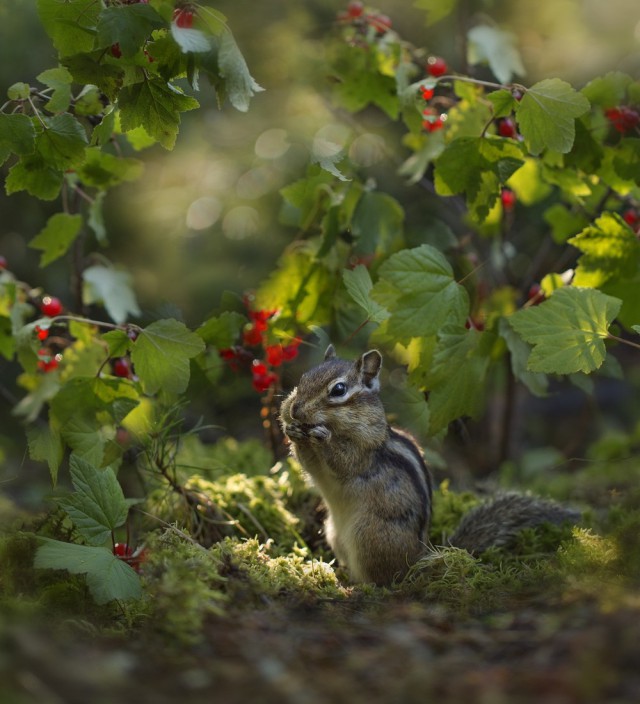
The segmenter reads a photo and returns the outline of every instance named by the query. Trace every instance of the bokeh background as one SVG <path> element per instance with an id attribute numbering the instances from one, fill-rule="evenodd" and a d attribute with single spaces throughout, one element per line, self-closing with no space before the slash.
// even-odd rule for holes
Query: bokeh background
<path id="1" fill-rule="evenodd" d="M 336 15 L 347 4 L 336 0 L 257 2 L 221 0 L 214 6 L 225 14 L 255 79 L 266 90 L 255 97 L 247 115 L 226 105 L 219 109 L 213 91 L 203 82 L 199 96 L 203 109 L 185 114 L 174 152 L 157 147 L 140 154 L 146 165 L 142 180 L 124 185 L 110 194 L 105 208 L 109 243 L 102 254 L 130 269 L 145 318 L 174 316 L 195 327 L 216 307 L 224 290 L 240 293 L 257 287 L 273 268 L 294 232 L 279 222 L 280 188 L 305 174 L 311 142 L 319 130 L 334 129 L 339 120 L 328 102 L 324 59 L 327 35 L 332 32 Z M 461 1 L 467 12 L 463 24 L 490 20 L 514 32 L 528 73 L 522 80 L 528 84 L 555 75 L 579 88 L 593 77 L 614 69 L 640 76 L 640 6 L 637 0 L 497 0 L 486 4 Z M 23 193 L 7 197 L 0 191 L 0 251 L 17 277 L 66 300 L 69 274 L 64 259 L 39 272 L 38 253 L 27 246 L 57 206 L 40 202 Z M 0 0 L 0 96 L 15 81 L 33 82 L 38 73 L 55 65 L 55 53 L 37 18 L 33 0 Z M 454 69 L 465 70 L 458 19 L 450 18 L 427 28 L 424 12 L 408 0 L 380 0 L 375 7 L 392 18 L 394 29 L 411 42 L 445 58 Z M 226 432 L 241 437 L 260 434 L 260 402 L 246 381 L 231 380 L 217 391 L 203 387 L 195 408 Z M 28 467 L 21 425 L 10 415 L 13 402 L 21 393 L 14 383 L 17 367 L 0 359 L 0 481 L 11 487 Z M 584 398 L 563 398 L 554 405 L 531 406 L 530 444 L 554 447 L 575 430 L 575 414 L 583 412 Z M 628 431 L 634 407 L 634 379 L 603 393 L 599 421 Z M 388 163 L 377 166 L 376 177 L 383 179 L 382 187 L 401 196 L 404 209 L 430 209 L 423 191 L 407 188 Z M 400 160 L 405 157 L 384 114 L 367 113 L 366 128 L 388 140 Z M 539 423 L 540 413 L 557 415 L 556 423 Z"/>

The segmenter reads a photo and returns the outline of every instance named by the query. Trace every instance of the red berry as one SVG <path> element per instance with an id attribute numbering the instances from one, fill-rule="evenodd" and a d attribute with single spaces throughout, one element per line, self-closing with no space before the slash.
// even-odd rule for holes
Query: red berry
<path id="1" fill-rule="evenodd" d="M 300 338 L 293 338 L 290 344 L 283 347 L 283 361 L 290 361 L 294 359 L 298 356 L 298 348 L 302 341 Z"/>
<path id="2" fill-rule="evenodd" d="M 136 341 L 139 335 L 139 334 L 138 330 L 131 328 L 127 328 L 127 335 L 130 340 L 134 342 Z"/>
<path id="3" fill-rule="evenodd" d="M 420 89 L 421 94 L 423 99 L 426 101 L 430 100 L 433 97 L 434 93 L 434 89 L 432 88 L 428 88 L 425 86 L 421 86 Z"/>
<path id="4" fill-rule="evenodd" d="M 446 62 L 442 57 L 431 56 L 427 61 L 426 69 L 428 74 L 434 77 L 439 77 L 444 75 L 448 72 L 448 67 Z"/>
<path id="5" fill-rule="evenodd" d="M 531 305 L 538 305 L 545 299 L 545 294 L 541 287 L 538 283 L 534 283 L 530 288 L 527 295 L 527 298 Z"/>
<path id="6" fill-rule="evenodd" d="M 364 10 L 364 6 L 362 2 L 353 1 L 348 3 L 347 8 L 347 13 L 348 17 L 352 18 L 356 18 L 362 15 Z"/>
<path id="7" fill-rule="evenodd" d="M 523 93 L 521 91 L 517 89 L 513 89 L 512 91 L 512 95 L 513 99 L 519 102 L 521 101 L 523 97 Z"/>
<path id="8" fill-rule="evenodd" d="M 112 362 L 113 375 L 124 378 L 130 378 L 132 375 L 132 371 L 130 362 L 127 357 L 123 357 L 115 359 Z"/>
<path id="9" fill-rule="evenodd" d="M 622 216 L 625 221 L 630 227 L 634 227 L 636 225 L 640 222 L 640 215 L 637 210 L 633 208 L 629 208 L 623 212 Z"/>
<path id="10" fill-rule="evenodd" d="M 110 51 L 113 57 L 117 58 L 117 59 L 121 58 L 122 54 L 119 43 L 116 43 L 111 46 Z"/>
<path id="11" fill-rule="evenodd" d="M 501 199 L 502 205 L 505 211 L 512 211 L 514 208 L 517 200 L 516 195 L 512 190 L 507 188 L 503 188 L 501 192 Z"/>
<path id="12" fill-rule="evenodd" d="M 517 134 L 517 130 L 516 126 L 514 122 L 511 118 L 506 118 L 498 121 L 498 132 L 502 137 L 511 138 L 515 138 Z"/>
<path id="13" fill-rule="evenodd" d="M 7 261 L 5 257 L 4 256 L 0 256 L 0 270 L 3 270 L 7 268 Z"/>
<path id="14" fill-rule="evenodd" d="M 255 390 L 260 393 L 266 391 L 272 385 L 277 382 L 278 378 L 276 374 L 272 372 L 259 375 L 254 375 L 253 378 L 252 383 Z"/>
<path id="15" fill-rule="evenodd" d="M 243 341 L 245 345 L 252 346 L 257 346 L 262 344 L 263 338 L 263 331 L 259 329 L 259 325 L 254 323 L 250 328 L 244 331 L 243 336 Z"/>
<path id="16" fill-rule="evenodd" d="M 133 554 L 133 549 L 126 543 L 115 543 L 113 547 L 113 554 L 121 558 L 126 558 Z"/>
<path id="17" fill-rule="evenodd" d="M 61 302 L 57 297 L 45 296 L 42 300 L 41 306 L 41 310 L 42 314 L 49 317 L 53 317 L 57 316 L 61 313 L 63 309 Z"/>
<path id="18" fill-rule="evenodd" d="M 640 123 L 640 113 L 636 110 L 627 106 L 619 106 L 619 107 L 607 109 L 605 115 L 615 129 L 619 132 L 624 134 L 636 128 Z"/>
<path id="19" fill-rule="evenodd" d="M 192 28 L 193 24 L 193 18 L 194 14 L 191 10 L 184 8 L 175 8 L 173 15 L 173 19 L 176 25 L 181 28 Z"/>
<path id="20" fill-rule="evenodd" d="M 281 365 L 283 361 L 283 348 L 281 344 L 277 344 L 275 345 L 270 345 L 265 348 L 265 351 L 268 364 L 274 367 L 277 367 Z"/>
<path id="21" fill-rule="evenodd" d="M 435 110 L 428 108 L 423 111 L 423 128 L 429 132 L 433 132 L 443 128 L 447 117 L 446 114 L 442 114 L 438 115 Z"/>
<path id="22" fill-rule="evenodd" d="M 37 336 L 39 340 L 43 341 L 46 340 L 49 334 L 49 330 L 48 329 L 44 329 L 39 326 L 35 326 L 35 331 Z"/>
<path id="23" fill-rule="evenodd" d="M 370 26 L 376 29 L 377 32 L 383 34 L 389 30 L 392 26 L 392 22 L 390 18 L 386 15 L 382 14 L 373 14 L 367 16 L 367 20 Z"/>
<path id="24" fill-rule="evenodd" d="M 257 323 L 264 324 L 265 326 L 263 329 L 266 329 L 266 322 L 275 315 L 277 311 L 275 310 L 265 310 L 251 311 L 251 309 L 248 313 L 251 320 Z"/>
<path id="25" fill-rule="evenodd" d="M 50 372 L 54 370 L 58 367 L 59 363 L 59 354 L 52 358 L 49 358 L 45 350 L 46 357 L 40 359 L 37 364 L 38 368 L 42 371 L 46 373 Z"/>
<path id="26" fill-rule="evenodd" d="M 254 360 L 252 364 L 252 374 L 255 376 L 263 376 L 268 373 L 268 369 L 266 365 L 262 362 L 258 360 Z"/>

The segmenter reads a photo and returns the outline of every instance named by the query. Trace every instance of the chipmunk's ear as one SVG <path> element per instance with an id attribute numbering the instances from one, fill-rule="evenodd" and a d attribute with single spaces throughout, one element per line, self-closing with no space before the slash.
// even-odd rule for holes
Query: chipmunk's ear
<path id="1" fill-rule="evenodd" d="M 356 367 L 364 385 L 373 390 L 379 389 L 379 374 L 382 364 L 382 354 L 377 350 L 370 350 L 364 354 L 356 363 Z"/>
<path id="2" fill-rule="evenodd" d="M 327 361 L 336 357 L 336 351 L 333 345 L 331 344 L 330 344 L 325 351 L 324 360 Z"/>

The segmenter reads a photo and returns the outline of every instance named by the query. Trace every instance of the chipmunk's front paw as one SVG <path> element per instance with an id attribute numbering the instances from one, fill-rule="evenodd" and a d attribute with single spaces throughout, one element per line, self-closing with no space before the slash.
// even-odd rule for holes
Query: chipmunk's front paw
<path id="1" fill-rule="evenodd" d="M 290 423 L 286 423 L 283 427 L 285 433 L 289 439 L 293 441 L 300 440 L 304 440 L 308 438 L 308 427 L 301 423 L 297 421 L 291 421 Z"/>
<path id="2" fill-rule="evenodd" d="M 309 432 L 309 436 L 313 439 L 319 442 L 324 442 L 328 441 L 331 437 L 331 433 L 329 429 L 322 425 L 317 425 L 310 428 Z"/>

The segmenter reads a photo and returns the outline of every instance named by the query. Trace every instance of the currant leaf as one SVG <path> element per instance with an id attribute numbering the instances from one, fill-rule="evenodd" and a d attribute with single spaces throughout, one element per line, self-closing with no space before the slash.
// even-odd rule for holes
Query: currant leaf
<path id="1" fill-rule="evenodd" d="M 345 269 L 343 272 L 343 280 L 351 298 L 366 312 L 368 320 L 375 323 L 380 323 L 388 318 L 390 314 L 384 307 L 377 303 L 372 299 L 370 294 L 373 287 L 372 281 L 368 271 L 363 265 L 359 265 L 352 270 Z"/>
<path id="2" fill-rule="evenodd" d="M 138 317 L 141 313 L 132 288 L 132 275 L 126 271 L 110 267 L 96 265 L 83 270 L 83 301 L 87 304 L 102 303 L 110 317 L 118 324 L 124 323 L 130 315 Z"/>
<path id="3" fill-rule="evenodd" d="M 231 32 L 225 30 L 220 37 L 218 51 L 219 74 L 225 79 L 226 92 L 232 105 L 238 110 L 244 112 L 248 111 L 250 100 L 255 94 L 264 90 L 255 80 L 250 73 L 245 60 L 236 43 Z"/>
<path id="4" fill-rule="evenodd" d="M 29 243 L 29 247 L 42 251 L 40 266 L 45 267 L 65 254 L 80 232 L 82 227 L 83 219 L 81 215 L 70 215 L 66 213 L 56 213 L 49 218 L 45 227 Z"/>

